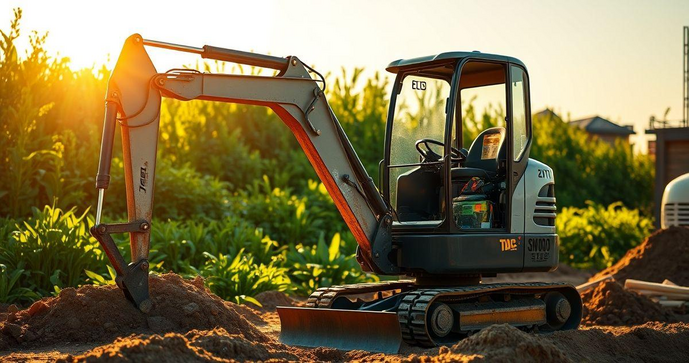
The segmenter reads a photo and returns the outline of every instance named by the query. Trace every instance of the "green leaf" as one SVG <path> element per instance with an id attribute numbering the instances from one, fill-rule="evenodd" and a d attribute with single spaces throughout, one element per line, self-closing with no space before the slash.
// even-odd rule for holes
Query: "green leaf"
<path id="1" fill-rule="evenodd" d="M 340 244 L 340 234 L 336 232 L 332 239 L 331 243 L 329 247 L 329 261 L 333 261 L 337 258 L 339 254 Z"/>
<path id="2" fill-rule="evenodd" d="M 85 274 L 97 284 L 97 285 L 106 284 L 106 281 L 104 277 L 96 273 L 89 270 L 84 270 Z"/>
<path id="3" fill-rule="evenodd" d="M 259 301 L 252 297 L 244 295 L 240 295 L 240 298 L 245 302 L 249 302 L 258 306 L 259 307 L 263 307 L 261 303 Z"/>

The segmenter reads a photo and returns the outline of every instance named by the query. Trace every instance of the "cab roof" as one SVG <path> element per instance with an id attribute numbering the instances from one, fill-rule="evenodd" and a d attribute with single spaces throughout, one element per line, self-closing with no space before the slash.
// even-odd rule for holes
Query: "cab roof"
<path id="1" fill-rule="evenodd" d="M 483 60 L 487 60 L 514 63 L 526 68 L 523 62 L 516 58 L 512 57 L 487 53 L 482 53 L 478 51 L 467 52 L 465 51 L 456 51 L 452 52 L 446 52 L 434 55 L 407 59 L 401 59 L 391 62 L 386 68 L 387 71 L 395 74 L 403 70 L 417 68 L 427 65 L 446 63 L 466 58 L 471 58 L 478 61 Z"/>

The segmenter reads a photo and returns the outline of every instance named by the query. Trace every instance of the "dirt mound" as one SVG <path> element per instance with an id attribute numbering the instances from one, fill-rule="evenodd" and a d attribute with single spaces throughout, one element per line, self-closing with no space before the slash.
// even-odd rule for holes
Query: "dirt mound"
<path id="1" fill-rule="evenodd" d="M 135 335 L 125 338 L 120 338 L 112 343 L 94 349 L 82 355 L 63 357 L 60 361 L 67 362 L 84 361 L 93 362 L 130 361 L 134 362 L 143 361 L 187 362 L 195 361 L 216 362 L 239 361 L 313 361 L 342 360 L 344 353 L 333 349 L 320 348 L 307 350 L 288 346 L 273 342 L 256 342 L 248 340 L 243 335 L 231 334 L 221 327 L 210 331 L 203 331 L 193 330 L 185 334 L 171 333 L 163 335 Z"/>
<path id="2" fill-rule="evenodd" d="M 605 281 L 595 288 L 582 293 L 583 307 L 582 325 L 596 325 L 629 326 L 642 324 L 650 321 L 669 322 L 676 322 L 677 320 L 672 312 L 647 298 L 632 291 L 626 290 L 617 281 Z"/>
<path id="3" fill-rule="evenodd" d="M 33 304 L 30 308 L 7 315 L 5 321 L 0 323 L 0 350 L 2 344 L 11 346 L 20 343 L 82 342 L 102 341 L 133 333 L 181 331 L 186 332 L 193 329 L 209 330 L 219 326 L 233 334 L 237 334 L 257 342 L 264 342 L 270 339 L 243 318 L 235 304 L 226 302 L 213 294 L 204 287 L 202 278 L 186 280 L 175 274 L 166 274 L 159 276 L 151 276 L 150 281 L 151 296 L 154 306 L 150 314 L 143 314 L 130 303 L 116 286 L 84 286 L 78 289 L 66 288 L 56 297 L 44 299 Z"/>
<path id="4" fill-rule="evenodd" d="M 428 350 L 405 357 L 380 354 L 374 354 L 358 351 L 348 353 L 346 357 L 348 361 L 407 362 L 467 362 L 480 361 L 521 362 L 529 361 L 538 362 L 570 362 L 566 355 L 552 343 L 542 337 L 524 332 L 506 324 L 491 326 L 470 337 L 463 340 L 451 347 L 442 347 Z"/>
<path id="5" fill-rule="evenodd" d="M 614 265 L 602 271 L 590 279 L 593 280 L 606 275 L 613 275 L 617 281 L 623 282 L 628 278 L 654 282 L 662 282 L 666 279 L 683 286 L 689 286 L 689 247 L 689 228 L 683 227 L 671 227 L 664 230 L 660 230 L 652 234 L 640 245 L 628 251 L 626 255 Z"/>
<path id="6" fill-rule="evenodd" d="M 112 343 L 94 349 L 81 356 L 68 357 L 63 361 L 81 361 L 98 362 L 119 361 L 126 360 L 135 362 L 142 361 L 155 357 L 157 361 L 174 362 L 205 361 L 220 361 L 231 358 L 240 361 L 250 360 L 255 361 L 259 360 L 264 361 L 272 357 L 272 353 L 284 359 L 299 360 L 294 354 L 279 351 L 275 352 L 269 345 L 248 341 L 241 336 L 230 334 L 222 328 L 211 331 L 200 331 L 194 330 L 185 334 L 173 333 L 168 333 L 163 336 L 159 335 L 136 335 L 124 338 L 119 338 Z"/>
<path id="7" fill-rule="evenodd" d="M 492 326 L 453 346 L 432 349 L 408 348 L 407 353 L 395 355 L 375 354 L 362 351 L 344 352 L 326 348 L 306 349 L 291 347 L 274 342 L 256 343 L 240 335 L 228 333 L 225 329 L 219 328 L 209 331 L 192 331 L 185 334 L 173 333 L 162 335 L 133 335 L 87 351 L 68 353 L 56 351 L 56 346 L 42 347 L 40 352 L 20 351 L 3 356 L 1 360 L 9 362 L 44 361 L 95 361 L 102 362 L 115 361 L 172 362 L 203 361 L 208 362 L 231 361 L 311 361 L 408 362 L 463 362 L 484 360 L 505 362 L 518 361 L 579 361 L 602 362 L 620 361 L 639 362 L 674 362 L 689 361 L 689 324 L 681 323 L 672 324 L 654 322 L 634 327 L 586 327 L 578 330 L 557 332 L 541 335 L 527 334 L 506 325 Z"/>
<path id="8" fill-rule="evenodd" d="M 488 361 L 517 362 L 531 361 L 548 362 L 560 362 L 569 361 L 562 351 L 549 342 L 534 335 L 526 333 L 506 324 L 500 324 L 484 329 L 477 334 L 461 341 L 448 350 L 447 354 L 438 355 L 444 361 L 454 361 L 458 353 L 471 356 L 481 357 Z"/>
<path id="9" fill-rule="evenodd" d="M 80 356 L 66 356 L 63 361 L 107 362 L 116 360 L 141 361 L 154 357 L 159 361 L 179 362 L 198 361 L 225 361 L 230 360 L 245 361 L 349 361 L 426 362 L 449 362 L 483 360 L 509 362 L 536 361 L 543 362 L 565 362 L 569 360 L 564 353 L 549 341 L 532 334 L 528 334 L 508 325 L 495 325 L 483 330 L 477 334 L 449 348 L 445 347 L 422 351 L 408 356 L 396 355 L 373 354 L 361 351 L 343 352 L 328 348 L 304 349 L 290 347 L 277 343 L 258 343 L 252 342 L 241 336 L 229 334 L 223 329 L 216 329 L 212 331 L 192 331 L 184 335 L 176 333 L 149 336 L 143 335 L 121 338 L 110 344 L 96 348 Z"/>
<path id="10" fill-rule="evenodd" d="M 655 322 L 650 322 L 642 325 L 631 327 L 594 327 L 571 331 L 556 332 L 542 337 L 551 341 L 572 360 L 578 362 L 689 362 L 689 324 L 681 323 L 670 324 Z"/>

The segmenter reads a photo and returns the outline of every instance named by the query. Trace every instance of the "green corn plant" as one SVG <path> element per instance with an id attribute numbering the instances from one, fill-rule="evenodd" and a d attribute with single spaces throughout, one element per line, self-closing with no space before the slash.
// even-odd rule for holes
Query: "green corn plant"
<path id="1" fill-rule="evenodd" d="M 34 292 L 31 288 L 20 285 L 20 278 L 29 274 L 29 272 L 20 267 L 24 265 L 20 263 L 18 268 L 10 271 L 5 264 L 0 264 L 0 302 L 6 304 L 18 303 L 20 304 L 30 302 L 41 297 L 38 293 Z"/>
<path id="2" fill-rule="evenodd" d="M 74 208 L 68 211 L 63 210 L 53 206 L 46 206 L 41 210 L 34 208 L 32 217 L 21 224 L 16 224 L 16 230 L 9 239 L 0 253 L 0 263 L 5 264 L 10 270 L 17 269 L 21 264 L 28 274 L 22 276 L 17 280 L 22 287 L 29 287 L 42 296 L 46 296 L 55 290 L 54 285 L 61 288 L 68 286 L 74 287 L 78 286 L 86 281 L 85 270 L 101 272 L 105 271 L 104 255 L 101 251 L 95 239 L 88 234 L 88 226 L 93 224 L 92 220 L 87 220 L 86 212 L 78 216 Z"/>
<path id="3" fill-rule="evenodd" d="M 210 226 L 212 238 L 206 240 L 202 250 L 213 255 L 225 254 L 236 255 L 242 250 L 251 255 L 257 263 L 268 264 L 281 256 L 286 247 L 264 234 L 262 228 L 256 228 L 251 224 L 234 217 L 232 218 L 227 218 L 221 221 L 212 223 Z"/>
<path id="4" fill-rule="evenodd" d="M 59 207 L 70 207 L 83 203 L 85 193 L 81 189 L 87 179 L 82 179 L 82 170 L 96 170 L 93 162 L 83 161 L 83 157 L 65 163 L 65 155 L 94 155 L 87 153 L 97 151 L 96 144 L 91 138 L 97 135 L 92 121 L 102 113 L 102 95 L 107 79 L 97 79 L 93 72 L 71 72 L 66 58 L 50 58 L 44 47 L 47 35 L 34 32 L 28 34 L 29 47 L 23 58 L 17 50 L 16 44 L 20 39 L 21 9 L 16 9 L 9 30 L 0 30 L 0 117 L 0 167 L 4 172 L 0 174 L 0 215 L 10 215 L 16 217 L 29 217 L 32 206 L 42 206 L 57 198 Z M 68 142 L 69 133 L 81 137 L 81 142 Z"/>
<path id="5" fill-rule="evenodd" d="M 297 196 L 289 189 L 284 189 L 273 187 L 269 178 L 265 174 L 261 181 L 256 181 L 245 190 L 238 192 L 232 202 L 232 210 L 238 211 L 239 217 L 262 229 L 275 240 L 287 243 L 298 241 L 306 245 L 312 245 L 316 243 L 319 232 L 334 233 L 344 229 L 344 224 L 329 196 L 325 196 L 317 186 L 304 190 L 304 196 Z"/>
<path id="6" fill-rule="evenodd" d="M 155 200 L 153 214 L 156 218 L 163 220 L 177 220 L 200 219 L 210 220 L 219 219 L 230 214 L 229 205 L 231 195 L 229 191 L 230 184 L 212 176 L 201 174 L 188 164 L 177 165 L 166 157 L 158 157 L 159 162 L 156 167 L 155 188 Z M 123 161 L 119 157 L 113 159 L 112 173 L 112 182 L 109 189 L 109 195 L 118 196 L 125 196 L 125 187 L 123 171 Z M 126 210 L 126 198 L 110 198 L 108 202 L 108 210 L 120 212 Z"/>
<path id="7" fill-rule="evenodd" d="M 205 278 L 205 283 L 212 292 L 224 299 L 234 301 L 238 303 L 251 302 L 260 306 L 258 302 L 252 297 L 261 292 L 268 291 L 288 291 L 290 287 L 290 281 L 286 268 L 277 266 L 273 261 L 267 265 L 254 263 L 253 257 L 241 251 L 234 257 L 221 254 L 214 256 L 208 253 L 204 253 L 208 261 L 198 273 Z"/>
<path id="8" fill-rule="evenodd" d="M 89 270 L 85 270 L 85 273 L 88 277 L 91 284 L 98 286 L 113 285 L 117 282 L 115 281 L 116 277 L 116 272 L 113 267 L 107 264 L 108 275 L 107 277 L 94 272 Z"/>
<path id="9" fill-rule="evenodd" d="M 188 269 L 188 265 L 200 264 L 203 260 L 197 252 L 197 244 L 202 243 L 202 240 L 208 237 L 206 228 L 204 224 L 192 221 L 185 223 L 174 221 L 159 223 L 155 223 L 151 230 L 150 259 L 151 263 L 162 263 L 162 268 L 178 272 L 182 272 Z"/>
<path id="10" fill-rule="evenodd" d="M 341 255 L 340 250 L 341 239 L 339 234 L 334 235 L 329 245 L 325 243 L 324 234 L 320 234 L 317 246 L 291 245 L 287 254 L 286 266 L 288 266 L 293 285 L 295 285 L 297 294 L 306 296 L 318 288 L 322 287 L 371 281 L 379 281 L 376 276 L 363 273 L 357 263 L 354 255 Z"/>
<path id="11" fill-rule="evenodd" d="M 215 221 L 154 221 L 151 236 L 150 263 L 159 264 L 163 270 L 170 270 L 180 273 L 190 272 L 190 266 L 198 267 L 203 265 L 207 258 L 202 254 L 206 252 L 216 256 L 221 254 L 234 256 L 242 250 L 249 254 L 259 263 L 268 264 L 280 255 L 286 248 L 263 233 L 261 229 L 234 217 L 227 217 L 221 220 Z M 121 246 L 124 253 L 128 248 L 128 240 L 123 240 Z"/>

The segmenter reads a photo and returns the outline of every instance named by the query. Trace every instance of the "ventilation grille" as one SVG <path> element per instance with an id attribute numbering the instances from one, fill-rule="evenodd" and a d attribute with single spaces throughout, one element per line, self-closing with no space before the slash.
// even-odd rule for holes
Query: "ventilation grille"
<path id="1" fill-rule="evenodd" d="M 664 206 L 663 222 L 666 227 L 675 226 L 689 226 L 689 203 L 666 203 Z"/>
<path id="2" fill-rule="evenodd" d="M 556 212 L 557 211 L 555 194 L 554 189 L 554 184 L 550 183 L 542 187 L 538 194 L 533 215 L 533 220 L 535 224 L 543 226 L 555 226 Z"/>

